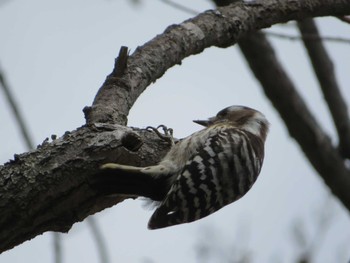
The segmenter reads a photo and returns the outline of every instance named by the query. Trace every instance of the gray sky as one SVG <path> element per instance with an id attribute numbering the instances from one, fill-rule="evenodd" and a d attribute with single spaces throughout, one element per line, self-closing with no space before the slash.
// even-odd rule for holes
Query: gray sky
<path id="1" fill-rule="evenodd" d="M 330 224 L 317 248 L 315 262 L 333 262 L 350 258 L 350 240 L 349 213 L 332 197 L 322 181 L 310 166 L 294 141 L 290 139 L 284 126 L 247 67 L 236 47 L 225 49 L 211 48 L 198 55 L 185 59 L 182 65 L 173 67 L 159 80 L 143 93 L 133 108 L 129 117 L 129 125 L 140 127 L 163 124 L 173 128 L 176 137 L 184 137 L 200 128 L 192 120 L 212 116 L 224 107 L 236 104 L 250 106 L 263 112 L 272 124 L 266 147 L 266 157 L 263 169 L 257 182 L 249 193 L 239 201 L 200 221 L 156 231 L 149 231 L 146 227 L 152 211 L 144 208 L 141 201 L 128 200 L 119 205 L 98 214 L 96 218 L 106 238 L 112 262 L 197 262 L 197 247 L 201 244 L 212 246 L 225 257 L 231 256 L 230 252 L 248 248 L 255 262 L 293 262 L 300 249 L 293 238 L 292 229 L 297 222 L 302 222 L 309 241 L 317 237 L 318 218 L 329 210 Z M 181 22 L 191 16 L 157 1 L 142 1 L 137 7 L 124 0 L 78 0 L 72 1 L 12 0 L 0 5 L 0 66 L 7 73 L 7 78 L 20 105 L 36 144 L 53 134 L 61 135 L 84 124 L 82 108 L 91 104 L 94 96 L 106 77 L 111 71 L 120 46 L 125 45 L 133 50 L 162 32 L 168 25 Z M 310 107 L 329 134 L 335 134 L 328 112 L 300 43 L 277 39 L 271 39 L 279 55 Z M 64 262 L 97 262 L 96 247 L 86 223 L 79 223 L 67 234 L 63 235 Z M 0 255 L 0 263 L 15 262 L 52 262 L 52 234 L 45 234 Z M 0 132 L 0 162 L 5 162 L 16 153 L 25 152 L 25 147 L 2 93 L 0 99 L 0 118 L 2 125 Z M 350 102 L 349 77 L 350 59 L 349 44 L 328 43 L 327 47 L 336 65 L 336 72 L 347 101 Z M 334 18 L 317 19 L 323 35 L 350 37 L 350 27 Z M 272 27 L 271 31 L 297 34 L 291 23 Z M 190 6 L 199 11 L 211 8 L 210 1 L 193 1 Z M 188 6 L 187 1 L 180 1 Z"/>

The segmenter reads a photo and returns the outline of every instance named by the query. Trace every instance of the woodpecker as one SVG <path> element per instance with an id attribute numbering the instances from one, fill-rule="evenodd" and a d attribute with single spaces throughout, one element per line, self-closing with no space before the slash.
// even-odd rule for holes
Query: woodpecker
<path id="1" fill-rule="evenodd" d="M 194 122 L 201 125 L 205 128 L 173 144 L 170 150 L 157 165 L 145 167 L 139 167 L 110 163 L 104 164 L 101 168 L 99 176 L 103 176 L 103 188 L 106 194 L 121 194 L 146 197 L 158 202 L 158 206 L 148 222 L 148 229 L 154 229 L 161 228 L 194 221 L 209 215 L 244 196 L 256 181 L 262 167 L 264 156 L 264 145 L 268 131 L 269 123 L 263 114 L 256 110 L 243 106 L 230 106 L 218 112 L 216 116 L 205 120 L 195 120 Z"/>

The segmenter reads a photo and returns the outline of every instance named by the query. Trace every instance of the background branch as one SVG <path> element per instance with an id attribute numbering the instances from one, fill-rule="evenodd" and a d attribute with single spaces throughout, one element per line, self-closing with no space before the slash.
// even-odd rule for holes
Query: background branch
<path id="1" fill-rule="evenodd" d="M 346 44 L 350 44 L 350 39 L 341 37 L 322 36 L 318 34 L 304 34 L 301 36 L 295 36 L 287 34 L 282 33 L 278 33 L 269 31 L 264 31 L 265 35 L 269 36 L 283 39 L 299 41 L 303 39 L 308 40 L 314 40 L 325 41 L 341 43 Z"/>
<path id="2" fill-rule="evenodd" d="M 22 136 L 26 145 L 27 149 L 32 149 L 34 148 L 34 144 L 29 133 L 29 129 L 26 126 L 24 119 L 21 114 L 13 95 L 12 94 L 9 85 L 6 80 L 5 75 L 1 68 L 0 69 L 0 85 L 4 92 L 6 99 L 8 102 L 11 110 L 19 127 Z"/>
<path id="3" fill-rule="evenodd" d="M 7 81 L 6 80 L 4 72 L 0 69 L 0 83 L 2 88 L 3 88 L 5 96 L 13 113 L 15 120 L 20 128 L 21 134 L 27 147 L 27 150 L 32 150 L 36 147 L 34 147 L 34 143 L 29 133 L 29 129 L 26 125 L 23 117 L 21 113 L 18 105 L 12 93 Z M 62 261 L 62 251 L 60 234 L 58 233 L 53 233 L 54 262 L 57 263 L 61 263 Z"/>
<path id="4" fill-rule="evenodd" d="M 90 216 L 90 217 L 87 218 L 87 222 L 92 232 L 96 246 L 98 249 L 100 260 L 101 263 L 108 263 L 110 262 L 107 249 L 107 246 L 104 241 L 104 238 L 94 218 Z"/>
<path id="5" fill-rule="evenodd" d="M 53 238 L 54 256 L 54 261 L 55 263 L 59 263 L 63 262 L 62 242 L 61 234 L 59 233 L 53 233 Z"/>
<path id="6" fill-rule="evenodd" d="M 316 25 L 312 19 L 306 19 L 298 22 L 298 26 L 303 38 L 303 42 L 308 53 L 314 70 L 318 80 L 326 102 L 330 111 L 338 134 L 339 142 L 339 147 L 341 154 L 345 157 L 350 158 L 350 121 L 347 106 L 337 82 L 334 70 L 334 65 L 323 44 Z M 310 39 L 303 36 L 313 35 L 318 37 L 315 39 Z"/>
<path id="7" fill-rule="evenodd" d="M 239 46 L 256 78 L 259 80 L 266 95 L 280 114 L 288 129 L 290 134 L 298 143 L 311 163 L 332 191 L 350 212 L 350 173 L 345 166 L 342 158 L 337 150 L 333 146 L 330 140 L 313 116 L 280 63 L 266 37 L 261 32 L 257 32 L 246 37 L 240 40 Z"/>

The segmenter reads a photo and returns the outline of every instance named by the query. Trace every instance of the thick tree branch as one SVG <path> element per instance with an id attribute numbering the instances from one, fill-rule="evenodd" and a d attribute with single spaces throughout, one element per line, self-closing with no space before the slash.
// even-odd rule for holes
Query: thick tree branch
<path id="1" fill-rule="evenodd" d="M 96 96 L 92 107 L 85 110 L 88 125 L 80 128 L 50 143 L 46 142 L 35 151 L 15 156 L 14 160 L 0 167 L 0 209 L 2 213 L 0 220 L 0 252 L 10 248 L 46 231 L 68 231 L 72 224 L 82 220 L 87 216 L 119 202 L 126 197 L 121 197 L 110 199 L 100 197 L 89 187 L 89 177 L 96 173 L 100 164 L 107 162 L 116 162 L 132 165 L 143 166 L 158 162 L 169 147 L 152 133 L 138 130 L 138 136 L 129 128 L 116 125 L 116 123 L 125 125 L 130 108 L 146 87 L 164 74 L 166 70 L 176 64 L 180 64 L 185 57 L 199 53 L 209 46 L 228 47 L 248 32 L 270 26 L 275 23 L 285 22 L 294 19 L 301 19 L 312 16 L 343 15 L 350 13 L 350 1 L 340 0 L 288 0 L 283 3 L 279 1 L 266 0 L 249 3 L 239 3 L 213 11 L 208 11 L 179 25 L 169 27 L 165 32 L 139 48 L 128 58 L 127 67 L 121 76 L 115 76 L 115 69 L 108 77 Z M 326 165 L 329 158 L 337 162 L 337 156 L 327 156 Z M 316 136 L 316 140 L 328 140 L 321 136 Z M 334 168 L 325 167 L 332 173 Z M 341 197 L 344 201 L 349 196 Z M 347 183 L 345 179 L 343 186 Z"/>
<path id="2" fill-rule="evenodd" d="M 348 112 L 348 108 L 344 100 L 337 82 L 334 70 L 334 66 L 325 48 L 322 43 L 322 41 L 315 23 L 312 19 L 306 19 L 298 22 L 299 29 L 303 37 L 303 41 L 309 55 L 314 70 L 317 77 L 325 99 L 327 103 L 337 130 L 339 141 L 339 147 L 341 154 L 345 157 L 350 158 L 350 121 Z M 306 37 L 305 36 L 310 35 L 318 36 L 318 38 L 313 40 Z"/>
<path id="3" fill-rule="evenodd" d="M 14 117 L 18 124 L 20 128 L 22 136 L 27 146 L 27 150 L 33 150 L 35 147 L 32 139 L 29 134 L 29 130 L 25 122 L 20 110 L 13 95 L 10 91 L 9 85 L 5 80 L 4 74 L 0 69 L 0 84 L 4 90 L 8 102 L 14 114 Z M 106 263 L 109 262 L 106 250 L 103 243 L 103 239 L 98 226 L 93 217 L 88 217 L 88 223 L 92 230 L 97 246 L 100 255 L 101 261 Z M 59 263 L 63 262 L 62 259 L 62 244 L 61 233 L 53 232 L 54 263 Z M 126 58 L 125 60 L 121 60 L 123 64 L 117 66 L 122 71 L 126 63 Z M 125 55 L 127 55 L 127 48 L 122 48 Z"/>
<path id="4" fill-rule="evenodd" d="M 27 147 L 28 150 L 32 150 L 35 148 L 34 145 L 33 141 L 30 135 L 29 134 L 29 130 L 25 122 L 17 103 L 16 102 L 14 97 L 10 90 L 9 86 L 6 80 L 5 79 L 4 73 L 0 70 L 0 84 L 2 87 L 5 93 L 7 101 L 8 101 L 14 115 L 14 117 L 18 124 L 23 138 Z M 59 263 L 62 262 L 62 255 L 61 242 L 60 233 L 53 233 L 54 245 L 54 255 L 55 263 Z"/>
<path id="5" fill-rule="evenodd" d="M 314 118 L 281 65 L 277 59 L 273 49 L 262 32 L 258 32 L 240 40 L 239 45 L 252 70 L 256 77 L 260 82 L 266 94 L 280 114 L 286 125 L 291 135 L 298 143 L 311 163 L 332 191 L 339 199 L 350 212 L 350 173 L 345 166 L 344 162 L 338 151 L 333 146 L 330 139 L 325 133 Z"/>
<path id="6" fill-rule="evenodd" d="M 50 143 L 46 141 L 34 151 L 16 156 L 13 160 L 0 167 L 0 209 L 1 213 L 0 222 L 0 253 L 20 243 L 46 231 L 54 231 L 65 232 L 69 230 L 73 223 L 81 221 L 89 215 L 121 201 L 127 197 L 122 197 L 110 199 L 101 198 L 89 187 L 89 178 L 97 173 L 100 165 L 105 162 L 133 163 L 135 165 L 141 166 L 151 163 L 156 163 L 165 153 L 169 146 L 162 141 L 153 132 L 136 130 L 122 126 L 116 125 L 96 124 L 89 127 L 82 127 Z"/>
<path id="7" fill-rule="evenodd" d="M 128 67 L 122 78 L 117 77 L 112 72 L 107 78 L 97 95 L 91 107 L 85 111 L 87 123 L 104 122 L 126 124 L 128 112 L 141 93 L 153 82 L 164 74 L 166 70 L 182 61 L 185 57 L 202 52 L 206 48 L 212 46 L 225 47 L 233 45 L 243 35 L 251 31 L 268 27 L 274 24 L 311 17 L 333 15 L 342 16 L 350 13 L 350 0 L 290 0 L 282 2 L 275 0 L 259 0 L 252 2 L 239 2 L 220 8 L 216 11 L 207 11 L 178 25 L 173 25 L 167 28 L 164 33 L 156 37 L 135 51 L 129 58 Z"/>

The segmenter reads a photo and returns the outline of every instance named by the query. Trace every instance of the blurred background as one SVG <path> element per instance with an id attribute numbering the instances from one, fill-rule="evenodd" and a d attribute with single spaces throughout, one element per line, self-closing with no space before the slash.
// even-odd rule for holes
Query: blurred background
<path id="1" fill-rule="evenodd" d="M 264 166 L 256 184 L 244 198 L 208 217 L 197 222 L 154 231 L 147 230 L 147 223 L 152 211 L 142 200 L 129 200 L 93 216 L 105 244 L 105 262 L 136 262 L 143 263 L 170 262 L 301 262 L 305 257 L 311 262 L 347 262 L 350 258 L 350 215 L 333 196 L 305 158 L 299 147 L 289 136 L 281 119 L 263 93 L 237 47 L 231 47 L 226 49 L 210 48 L 198 55 L 186 58 L 181 65 L 169 69 L 166 74 L 143 93 L 131 110 L 128 125 L 137 127 L 156 126 L 162 123 L 174 129 L 174 137 L 181 138 L 201 128 L 191 120 L 206 118 L 231 105 L 244 105 L 257 109 L 265 114 L 271 123 L 271 130 L 267 140 Z M 97 91 L 113 68 L 120 46 L 129 46 L 131 52 L 165 30 L 167 26 L 184 21 L 193 15 L 164 1 L 158 0 L 98 0 L 50 1 L 0 0 L 0 69 L 7 82 L 27 125 L 35 146 L 53 134 L 59 136 L 84 124 L 83 107 L 91 105 Z M 270 36 L 277 53 L 292 78 L 312 110 L 329 135 L 335 137 L 336 132 L 301 42 Z M 59 234 L 62 262 L 100 262 L 100 256 L 92 226 L 85 221 L 74 225 L 69 234 Z M 0 263 L 31 262 L 55 262 L 53 233 L 46 233 L 0 255 Z M 0 96 L 0 162 L 5 163 L 16 153 L 26 152 L 27 148 L 2 90 Z M 350 102 L 349 75 L 350 61 L 349 42 L 325 41 L 326 46 L 336 66 L 336 74 L 346 101 Z M 350 26 L 334 18 L 321 18 L 316 20 L 323 36 L 350 38 Z M 214 8 L 210 0 L 192 1 L 178 0 L 177 3 L 199 12 Z M 299 34 L 293 23 L 274 26 L 267 31 L 295 36 Z"/>

